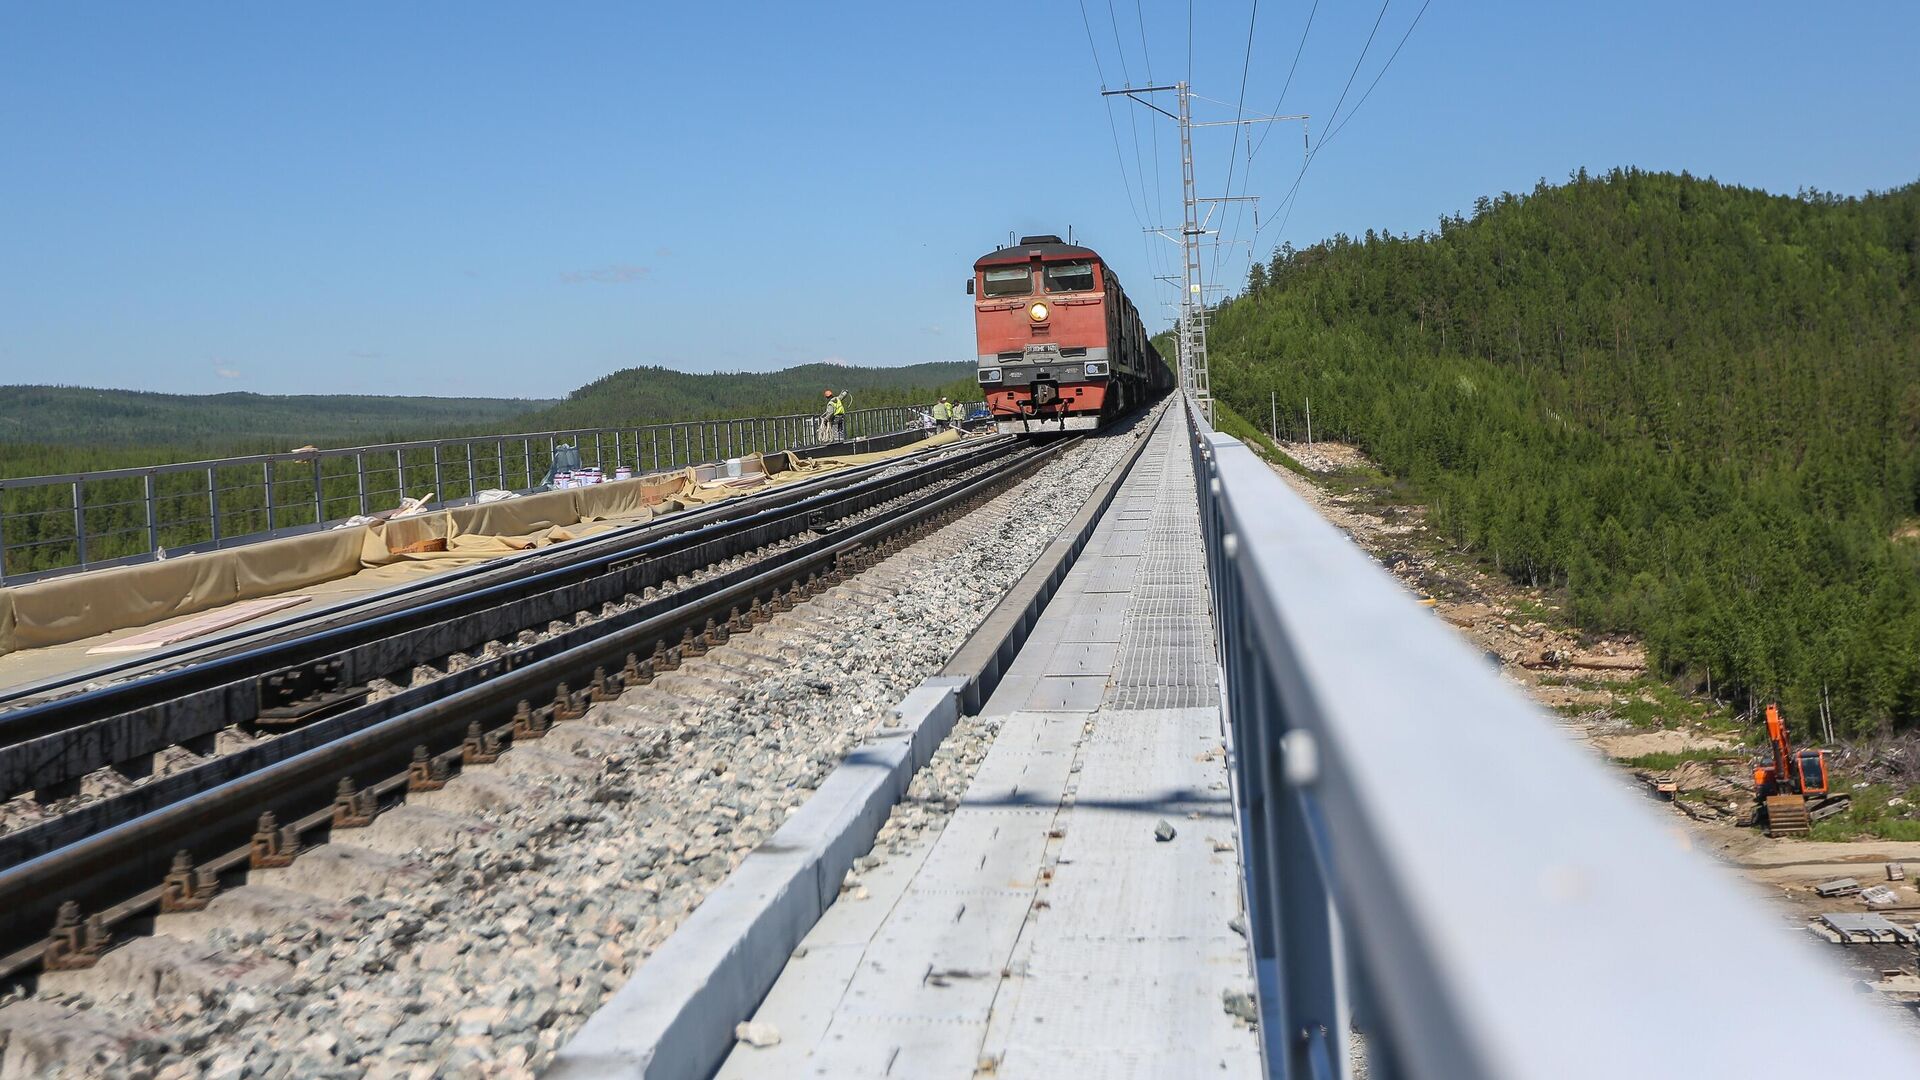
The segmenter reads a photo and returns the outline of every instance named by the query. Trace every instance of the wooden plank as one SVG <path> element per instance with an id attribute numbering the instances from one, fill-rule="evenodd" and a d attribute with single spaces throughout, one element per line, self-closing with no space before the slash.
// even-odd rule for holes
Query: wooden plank
<path id="1" fill-rule="evenodd" d="M 255 618 L 307 602 L 311 597 L 294 595 L 262 598 L 234 603 L 181 621 L 154 627 L 131 636 L 87 649 L 87 654 L 130 652 L 166 646 L 228 628 Z"/>

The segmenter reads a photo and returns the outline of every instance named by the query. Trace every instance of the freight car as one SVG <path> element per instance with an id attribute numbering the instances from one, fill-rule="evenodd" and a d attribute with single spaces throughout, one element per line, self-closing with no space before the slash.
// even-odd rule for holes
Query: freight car
<path id="1" fill-rule="evenodd" d="M 1169 368 L 1153 346 L 1136 309 L 1103 259 L 1092 249 L 1062 242 L 1056 235 L 1023 236 L 1016 245 L 995 250 L 977 260 L 966 290 L 974 297 L 979 383 L 997 428 L 1002 434 L 1093 430 L 1170 391 L 1173 380 Z"/>

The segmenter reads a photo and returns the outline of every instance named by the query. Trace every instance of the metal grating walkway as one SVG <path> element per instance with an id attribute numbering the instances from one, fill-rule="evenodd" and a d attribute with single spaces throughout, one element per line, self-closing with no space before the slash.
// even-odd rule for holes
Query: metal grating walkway
<path id="1" fill-rule="evenodd" d="M 1106 692 L 1105 705 L 1121 709 L 1215 707 L 1219 704 L 1213 631 L 1194 476 L 1185 440 L 1156 435 L 1157 445 L 1150 447 L 1129 479 L 1116 529 L 1124 529 L 1137 522 L 1145 525 L 1138 546 L 1141 552 L 1126 610 L 1115 668 Z"/>

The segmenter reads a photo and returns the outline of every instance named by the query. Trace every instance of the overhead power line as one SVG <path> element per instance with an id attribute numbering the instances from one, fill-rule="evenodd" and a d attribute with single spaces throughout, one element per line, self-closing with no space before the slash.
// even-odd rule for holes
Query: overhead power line
<path id="1" fill-rule="evenodd" d="M 1131 182 L 1128 177 L 1117 133 L 1117 125 L 1114 119 L 1110 101 L 1105 101 L 1116 161 L 1128 199 L 1130 212 L 1135 216 L 1137 224 L 1145 228 L 1145 219 L 1134 199 Z M 1107 85 L 1104 75 L 1104 69 L 1099 57 L 1085 8 L 1085 0 L 1080 0 L 1079 6 L 1090 50 L 1102 88 Z"/>
<path id="2" fill-rule="evenodd" d="M 1354 108 L 1340 121 L 1338 126 L 1327 133 L 1321 140 L 1320 145 L 1323 146 L 1338 134 L 1364 105 L 1406 43 L 1432 0 L 1425 0 L 1414 19 L 1385 63 Z"/>
<path id="3" fill-rule="evenodd" d="M 1259 4 L 1259 0 L 1252 1 L 1243 60 L 1243 69 L 1236 109 L 1233 139 L 1229 154 L 1229 165 L 1223 191 L 1228 196 L 1232 195 L 1235 170 L 1242 125 L 1238 122 L 1244 118 L 1244 101 Z M 1222 245 L 1215 245 L 1212 276 L 1218 280 Z M 1235 207 L 1236 221 L 1230 243 L 1236 239 L 1245 211 Z M 1244 176 L 1242 182 L 1244 190 L 1247 181 Z"/>
<path id="4" fill-rule="evenodd" d="M 1383 0 L 1383 4 L 1361 52 L 1334 108 L 1328 115 L 1327 123 L 1330 127 L 1339 116 L 1339 112 L 1363 63 L 1391 1 Z"/>
<path id="5" fill-rule="evenodd" d="M 1280 95 L 1272 112 L 1275 116 L 1280 114 L 1293 80 L 1317 11 L 1318 0 L 1314 0 Z M 1267 129 L 1262 132 L 1260 140 L 1256 144 L 1252 156 L 1257 156 L 1271 130 Z"/>
<path id="6" fill-rule="evenodd" d="M 1339 104 L 1329 118 L 1327 133 L 1311 149 L 1283 202 L 1283 212 L 1278 216 L 1280 235 L 1284 235 L 1285 229 L 1297 200 L 1297 195 L 1305 175 L 1322 148 L 1350 122 L 1364 104 L 1399 54 L 1432 1 L 1424 0 L 1423 4 L 1389 57 L 1356 104 L 1355 108 L 1336 120 Z M 1377 19 L 1341 98 L 1342 104 L 1378 29 L 1381 20 Z M 1264 226 L 1255 233 L 1254 242 L 1257 246 L 1259 237 L 1265 230 Z M 1383 19 L 1389 0 L 1382 5 L 1380 16 Z"/>

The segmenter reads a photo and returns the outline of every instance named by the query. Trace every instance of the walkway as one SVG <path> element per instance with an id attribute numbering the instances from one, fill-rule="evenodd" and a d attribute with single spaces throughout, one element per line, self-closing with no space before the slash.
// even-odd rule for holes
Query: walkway
<path id="1" fill-rule="evenodd" d="M 944 831 L 862 876 L 868 898 L 836 902 L 806 938 L 755 1018 L 781 1034 L 774 1047 L 738 1046 L 722 1077 L 1075 1077 L 1254 1076 L 1261 1070 L 1257 1035 L 1226 1007 L 1250 988 L 1235 822 L 1230 801 L 1193 477 L 1182 410 L 1169 409 L 1083 554 L 981 716 L 1000 720 L 999 734 Z"/>

